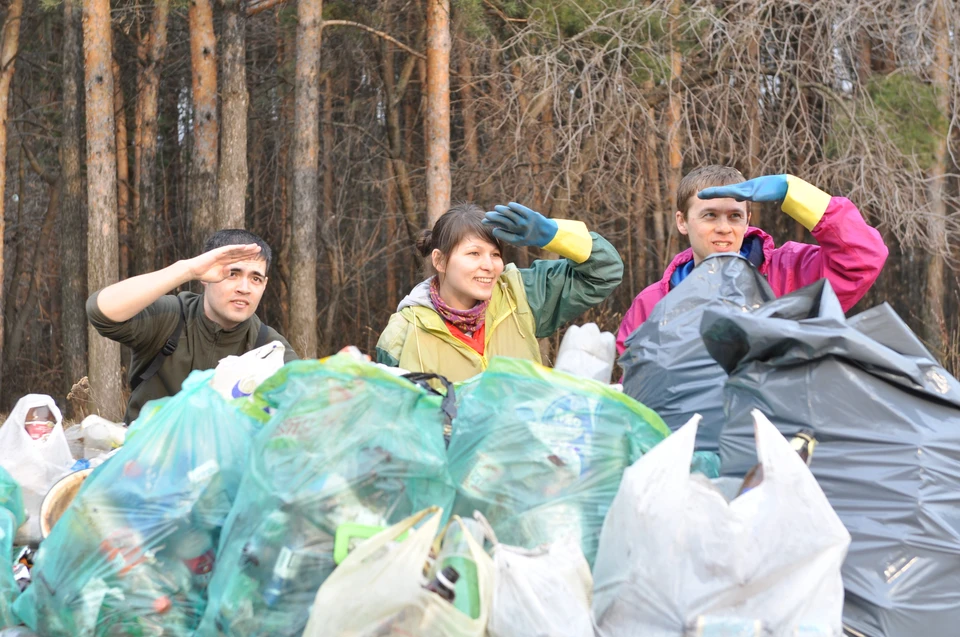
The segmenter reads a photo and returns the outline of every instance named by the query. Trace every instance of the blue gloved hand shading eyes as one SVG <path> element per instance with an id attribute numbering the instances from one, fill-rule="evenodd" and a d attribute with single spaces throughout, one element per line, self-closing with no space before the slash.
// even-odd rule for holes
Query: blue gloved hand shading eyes
<path id="1" fill-rule="evenodd" d="M 492 232 L 496 238 L 516 246 L 532 246 L 542 248 L 549 244 L 557 234 L 559 227 L 556 222 L 529 208 L 518 203 L 512 202 L 506 206 L 500 205 L 495 206 L 495 210 L 486 213 L 483 223 L 493 227 Z"/>
<path id="2" fill-rule="evenodd" d="M 706 188 L 698 193 L 699 199 L 732 198 L 738 201 L 767 202 L 781 201 L 786 197 L 788 186 L 787 175 L 773 175 L 760 177 L 736 184 Z"/>

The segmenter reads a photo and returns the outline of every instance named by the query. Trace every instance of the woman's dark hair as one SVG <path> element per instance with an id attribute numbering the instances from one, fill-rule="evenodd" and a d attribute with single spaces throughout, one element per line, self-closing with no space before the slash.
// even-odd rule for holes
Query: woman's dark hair
<path id="1" fill-rule="evenodd" d="M 421 231 L 416 242 L 416 248 L 423 258 L 424 273 L 428 276 L 436 275 L 431 256 L 434 249 L 439 250 L 445 260 L 461 241 L 473 237 L 477 237 L 494 245 L 502 251 L 502 242 L 494 236 L 491 229 L 482 223 L 485 213 L 483 209 L 472 203 L 462 203 L 452 207 L 435 222 L 433 229 Z"/>

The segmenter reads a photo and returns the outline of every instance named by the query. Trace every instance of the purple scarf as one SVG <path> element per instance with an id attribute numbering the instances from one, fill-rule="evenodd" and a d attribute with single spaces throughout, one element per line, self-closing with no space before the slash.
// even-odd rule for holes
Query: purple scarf
<path id="1" fill-rule="evenodd" d="M 446 321 L 467 334 L 473 334 L 483 325 L 489 300 L 480 302 L 472 308 L 467 310 L 455 309 L 444 302 L 440 295 L 438 278 L 434 277 L 430 285 L 430 296 L 432 304 L 440 316 Z"/>

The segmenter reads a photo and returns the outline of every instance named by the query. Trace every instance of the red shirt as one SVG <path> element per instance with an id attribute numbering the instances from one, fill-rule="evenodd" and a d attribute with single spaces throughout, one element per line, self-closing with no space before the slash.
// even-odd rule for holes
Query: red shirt
<path id="1" fill-rule="evenodd" d="M 453 336 L 465 343 L 482 356 L 484 351 L 485 323 L 481 324 L 472 337 L 467 335 L 454 325 L 444 319 L 444 322 Z"/>

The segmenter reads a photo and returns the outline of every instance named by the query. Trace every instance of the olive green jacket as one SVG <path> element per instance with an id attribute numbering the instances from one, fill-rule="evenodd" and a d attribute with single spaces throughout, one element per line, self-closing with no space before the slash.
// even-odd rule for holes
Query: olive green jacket
<path id="1" fill-rule="evenodd" d="M 142 407 L 147 401 L 173 395 L 180 391 L 182 383 L 192 371 L 215 368 L 220 360 L 229 355 L 240 355 L 254 348 L 261 323 L 255 314 L 231 330 L 226 330 L 206 316 L 203 310 L 203 295 L 190 292 L 182 292 L 178 295 L 183 302 L 185 321 L 176 350 L 166 358 L 155 375 L 141 383 L 131 394 L 124 420 L 129 423 L 136 419 Z M 131 380 L 140 376 L 159 353 L 176 328 L 180 314 L 180 305 L 175 295 L 164 295 L 129 320 L 120 322 L 112 321 L 101 312 L 97 302 L 99 291 L 89 297 L 86 306 L 88 320 L 100 335 L 130 347 L 132 351 L 129 376 Z M 280 341 L 285 346 L 284 363 L 299 358 L 290 345 L 276 330 L 268 328 L 266 342 Z"/>

